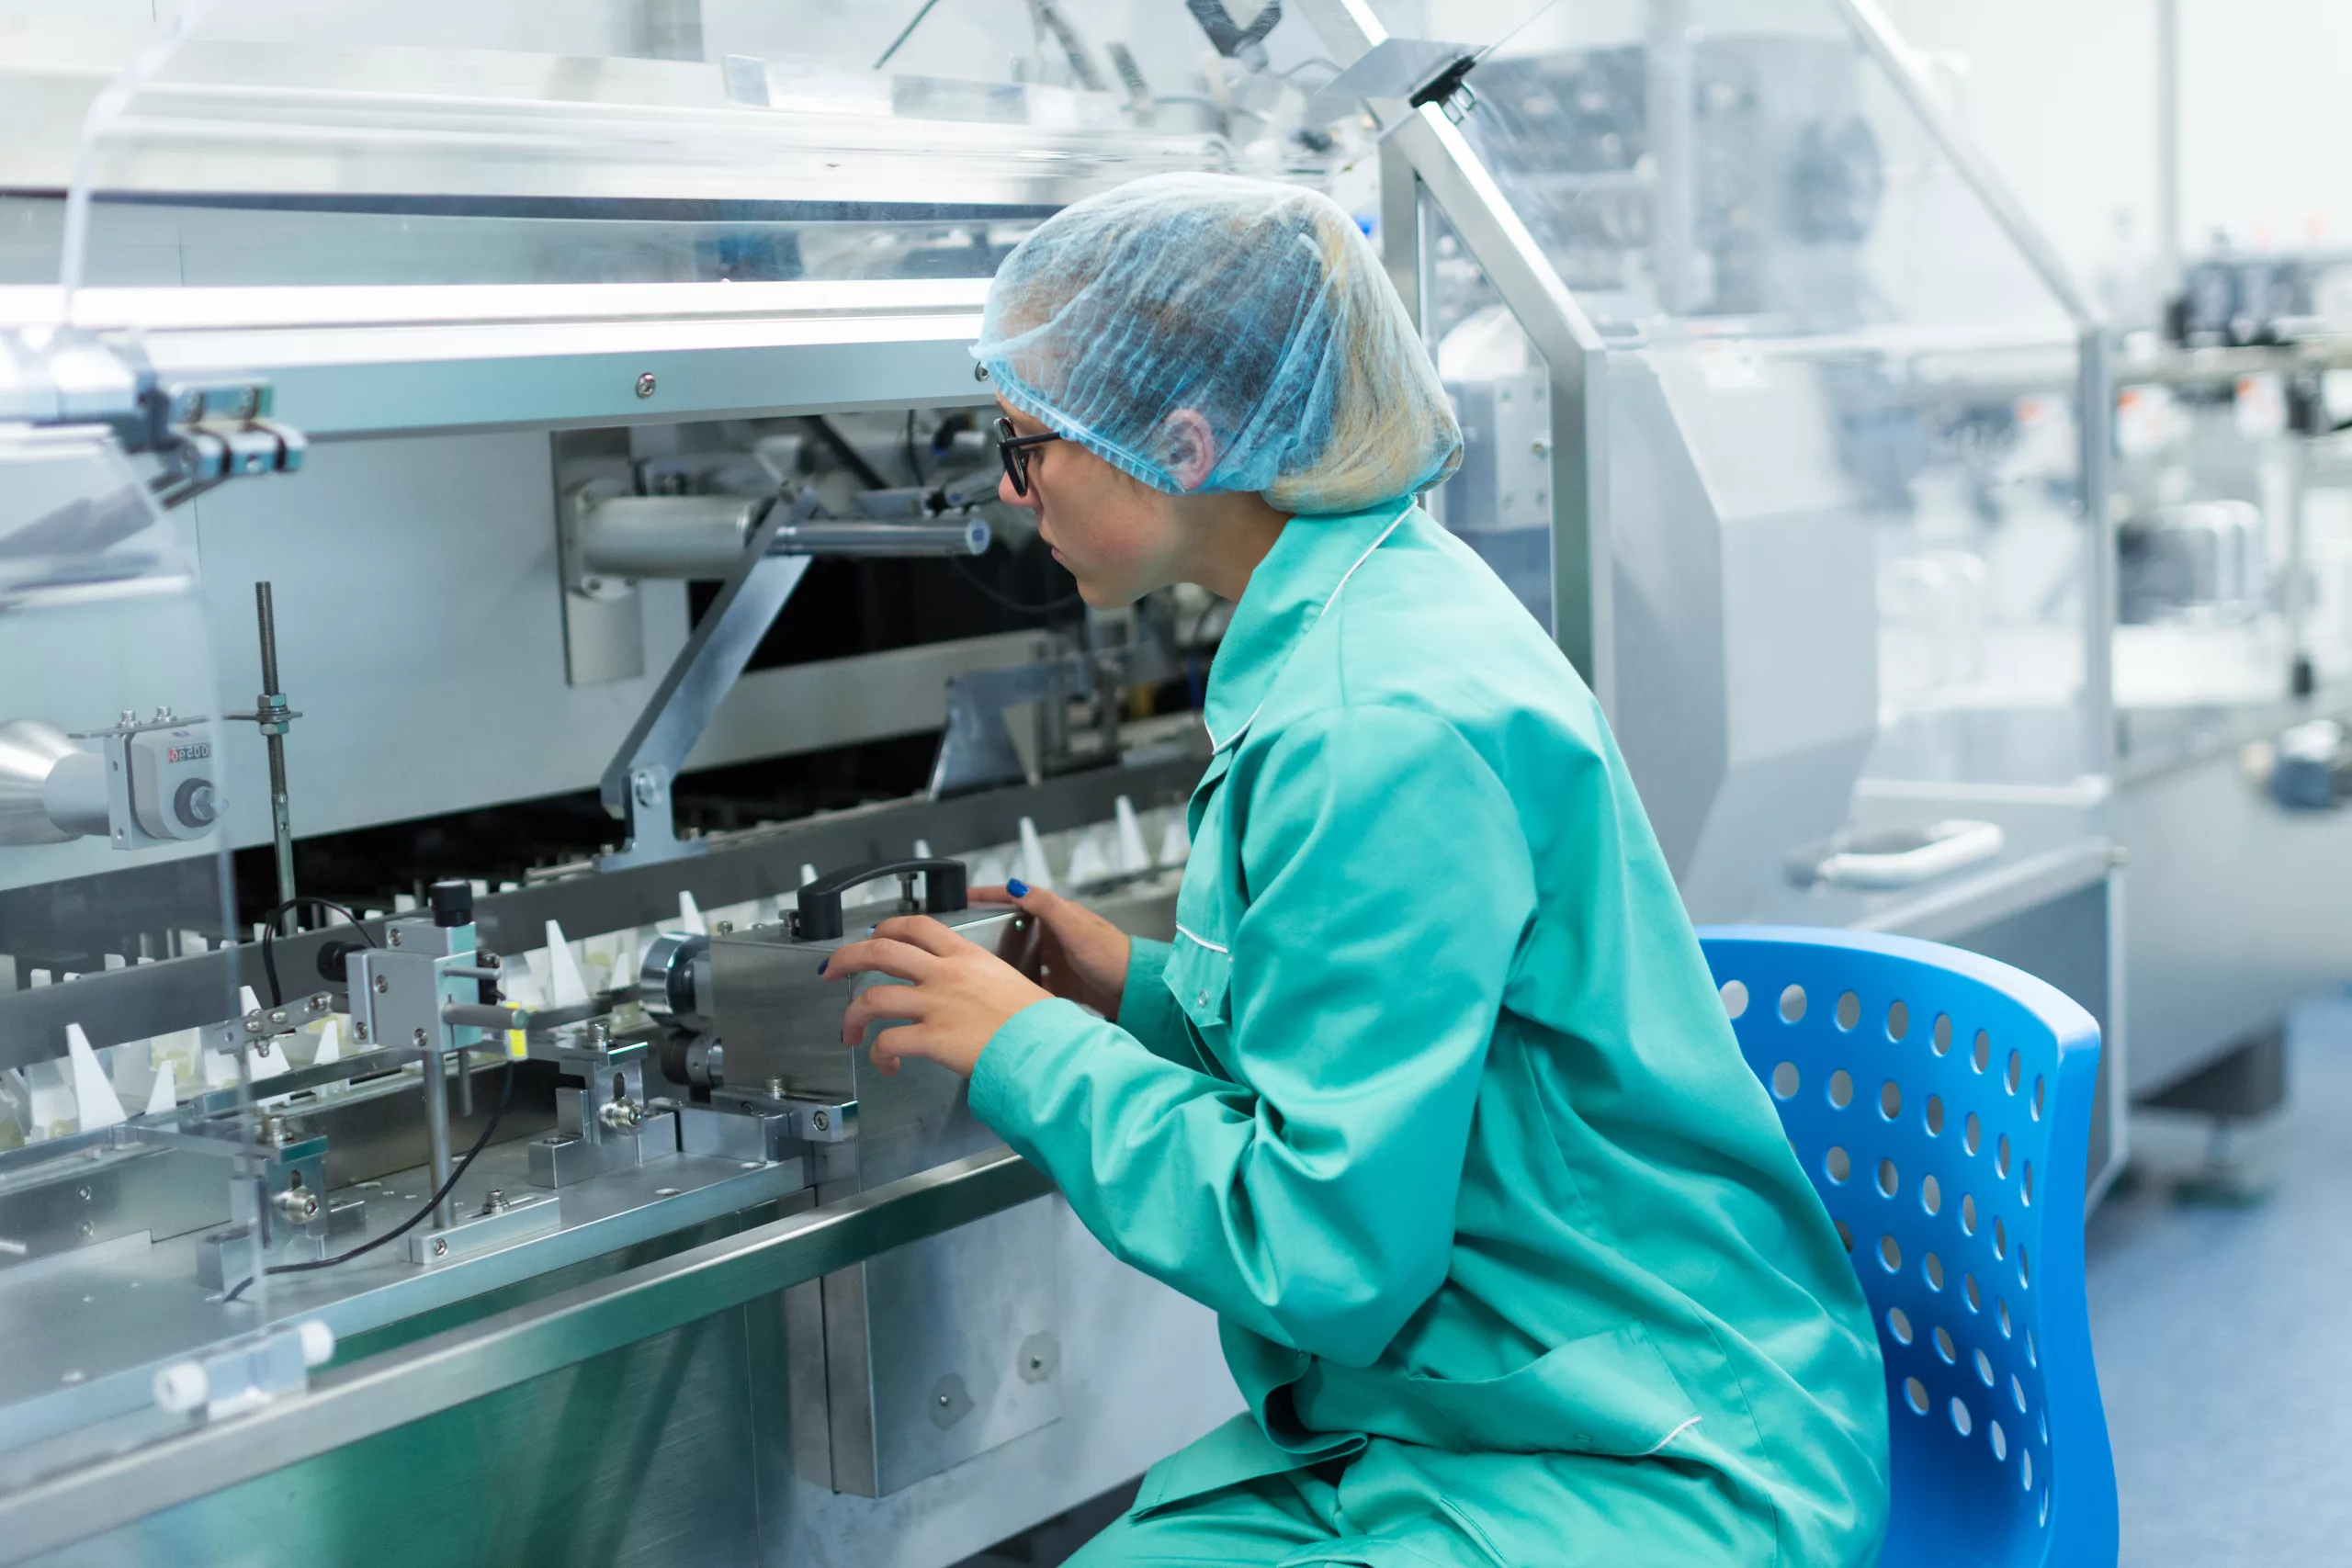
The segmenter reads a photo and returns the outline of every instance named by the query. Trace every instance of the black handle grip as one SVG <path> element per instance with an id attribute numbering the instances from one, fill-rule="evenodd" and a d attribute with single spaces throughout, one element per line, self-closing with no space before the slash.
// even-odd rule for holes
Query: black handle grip
<path id="1" fill-rule="evenodd" d="M 943 858 L 911 858 L 857 864 L 820 877 L 798 889 L 795 932 L 801 942 L 834 940 L 842 936 L 842 897 L 846 891 L 864 883 L 894 874 L 903 877 L 922 876 L 924 885 L 923 912 L 940 916 L 967 908 L 967 868 L 961 861 Z"/>

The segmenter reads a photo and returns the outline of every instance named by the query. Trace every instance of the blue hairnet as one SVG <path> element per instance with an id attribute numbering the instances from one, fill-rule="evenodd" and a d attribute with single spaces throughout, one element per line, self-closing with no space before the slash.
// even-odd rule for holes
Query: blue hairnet
<path id="1" fill-rule="evenodd" d="M 1424 489 L 1448 477 L 1460 461 L 1461 434 L 1423 344 L 1372 247 L 1345 211 L 1324 195 L 1298 187 L 1227 175 L 1174 173 L 1141 179 L 1070 206 L 1041 225 L 1005 259 L 992 284 L 976 355 L 1004 400 L 1151 486 L 1171 493 L 1184 490 L 1170 472 L 1169 415 L 1188 408 L 1204 418 L 1214 441 L 1215 465 L 1194 491 L 1261 492 L 1272 506 L 1293 514 L 1341 514 Z"/>

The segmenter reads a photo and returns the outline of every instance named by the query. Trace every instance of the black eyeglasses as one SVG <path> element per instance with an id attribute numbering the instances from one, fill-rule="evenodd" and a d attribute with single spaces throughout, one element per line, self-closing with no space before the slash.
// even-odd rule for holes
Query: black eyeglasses
<path id="1" fill-rule="evenodd" d="M 998 447 L 1005 473 L 1018 496 L 1026 497 L 1030 492 L 1028 469 L 1032 449 L 1061 438 L 1058 434 L 1049 431 L 1035 434 L 1019 434 L 1009 418 L 1000 417 L 995 422 Z"/>

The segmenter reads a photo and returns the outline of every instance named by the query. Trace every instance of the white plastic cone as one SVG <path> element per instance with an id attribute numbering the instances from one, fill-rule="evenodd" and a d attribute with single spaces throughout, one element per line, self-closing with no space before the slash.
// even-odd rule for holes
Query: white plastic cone
<path id="1" fill-rule="evenodd" d="M 913 842 L 913 857 L 919 859 L 927 859 L 935 858 L 927 839 L 918 838 Z"/>
<path id="2" fill-rule="evenodd" d="M 1101 849 L 1099 831 L 1090 829 L 1079 836 L 1072 849 L 1067 871 L 1068 880 L 1073 889 L 1082 889 L 1091 884 L 1106 879 L 1112 869 Z"/>
<path id="3" fill-rule="evenodd" d="M 158 1063 L 143 1111 L 150 1115 L 172 1110 L 177 1105 L 175 1067 L 173 1062 L 167 1059 Z"/>
<path id="4" fill-rule="evenodd" d="M 80 1024 L 69 1023 L 66 1029 L 72 1079 L 81 1131 L 90 1131 L 125 1122 L 127 1116 L 104 1069 Z"/>
<path id="5" fill-rule="evenodd" d="M 1017 876 L 1029 886 L 1051 890 L 1056 886 L 1049 863 L 1033 818 L 1025 816 L 1020 819 L 1020 849 L 1016 860 Z"/>
<path id="6" fill-rule="evenodd" d="M 591 996 L 578 962 L 558 922 L 551 919 L 546 922 L 545 929 L 549 968 L 548 1006 L 558 1009 L 587 1003 Z"/>
<path id="7" fill-rule="evenodd" d="M 1123 794 L 1115 801 L 1116 853 L 1114 859 L 1114 869 L 1123 874 L 1136 874 L 1149 870 L 1153 863 L 1146 846 L 1139 819 L 1130 798 Z"/>
<path id="8" fill-rule="evenodd" d="M 679 896 L 680 920 L 682 929 L 690 934 L 707 935 L 707 924 L 690 891 L 681 889 Z"/>

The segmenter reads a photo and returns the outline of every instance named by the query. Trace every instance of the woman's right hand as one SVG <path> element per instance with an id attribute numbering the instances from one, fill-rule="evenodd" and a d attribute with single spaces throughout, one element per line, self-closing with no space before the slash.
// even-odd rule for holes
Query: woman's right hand
<path id="1" fill-rule="evenodd" d="M 1049 890 L 1029 886 L 1016 879 L 1005 885 L 974 887 L 969 894 L 972 904 L 1015 908 L 1029 919 L 1008 932 L 999 954 L 1055 996 L 1075 1001 L 1115 1022 L 1132 952 L 1129 936 L 1105 918 Z"/>

